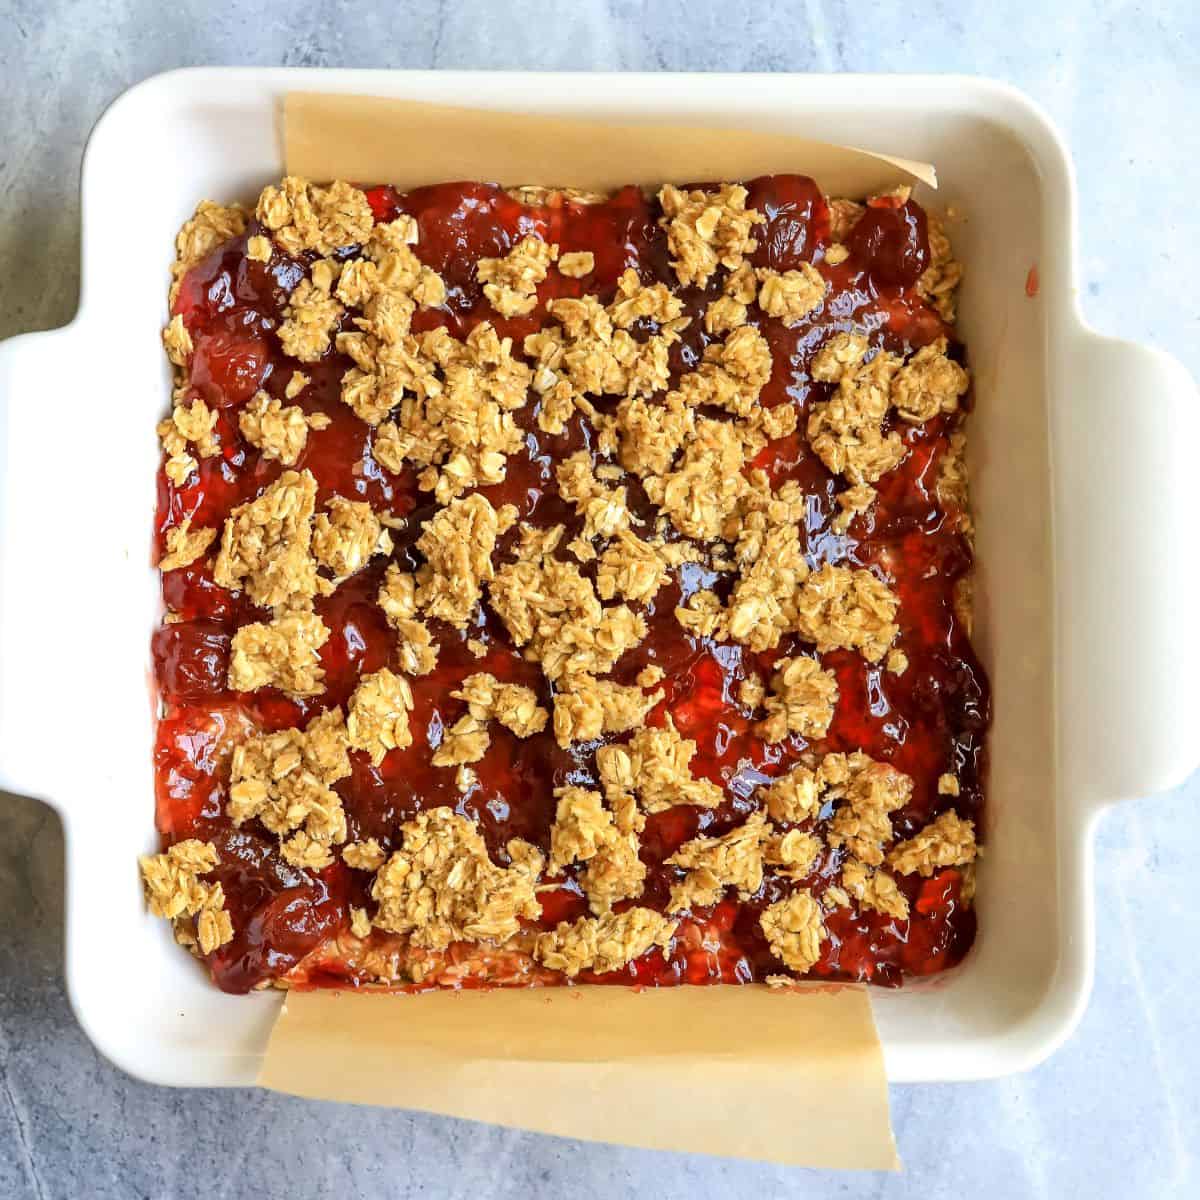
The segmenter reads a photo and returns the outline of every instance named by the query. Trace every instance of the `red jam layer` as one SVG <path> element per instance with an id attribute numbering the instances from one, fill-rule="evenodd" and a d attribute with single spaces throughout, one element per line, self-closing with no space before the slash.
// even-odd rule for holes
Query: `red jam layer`
<path id="1" fill-rule="evenodd" d="M 783 271 L 813 261 L 832 286 L 821 311 L 792 328 L 759 316 L 776 365 L 762 403 L 797 407 L 799 433 L 770 445 L 756 462 L 776 483 L 798 479 L 810 499 L 803 537 L 812 566 L 825 560 L 878 569 L 900 595 L 898 641 L 910 664 L 899 677 L 842 650 L 822 656 L 841 687 L 834 724 L 818 752 L 862 750 L 913 777 L 912 801 L 892 818 L 897 837 L 908 837 L 948 805 L 936 782 L 947 771 L 959 779 L 958 812 L 980 821 L 988 684 L 955 611 L 953 589 L 973 565 L 960 514 L 940 504 L 935 485 L 956 417 L 898 426 L 910 452 L 881 483 L 877 506 L 840 535 L 830 527 L 842 486 L 810 451 L 804 435 L 807 408 L 829 392 L 807 376 L 811 356 L 834 330 L 867 330 L 873 344 L 904 354 L 945 335 L 961 358 L 952 330 L 914 289 L 930 258 L 923 211 L 916 205 L 869 207 L 848 238 L 849 258 L 835 267 L 823 260 L 830 238 L 829 210 L 817 186 L 804 176 L 773 176 L 752 181 L 748 203 L 768 216 L 752 262 Z M 355 971 L 315 952 L 349 927 L 349 905 L 365 903 L 367 878 L 338 862 L 318 873 L 294 869 L 278 855 L 278 841 L 253 823 L 235 829 L 225 814 L 231 744 L 246 731 L 302 725 L 320 709 L 347 702 L 361 675 L 394 663 L 393 638 L 374 599 L 387 562 L 380 558 L 316 605 L 332 635 L 320 654 L 329 687 L 316 700 L 294 701 L 273 690 L 234 694 L 226 686 L 230 639 L 239 624 L 269 615 L 215 584 L 204 561 L 163 575 L 164 604 L 178 617 L 153 635 L 153 658 L 162 707 L 156 746 L 157 824 L 165 842 L 193 836 L 213 841 L 236 937 L 207 958 L 217 984 L 236 993 L 285 975 L 297 986 L 357 982 Z M 452 770 L 430 765 L 431 751 L 465 707 L 449 695 L 466 675 L 481 670 L 537 688 L 542 705 L 552 707 L 551 686 L 514 649 L 498 619 L 483 606 L 465 633 L 434 623 L 441 648 L 436 671 L 414 681 L 413 745 L 374 765 L 353 751 L 353 774 L 338 784 L 352 839 L 377 837 L 386 850 L 396 844 L 400 822 L 439 804 L 476 819 L 497 863 L 514 835 L 548 851 L 557 785 L 596 786 L 595 742 L 559 748 L 550 732 L 520 740 L 497 723 L 468 793 L 459 794 Z M 378 220 L 411 213 L 419 226 L 418 256 L 447 282 L 446 304 L 416 317 L 416 330 L 444 324 L 457 338 L 487 319 L 518 348 L 546 315 L 501 319 L 483 299 L 473 266 L 480 256 L 500 256 L 531 231 L 569 251 L 593 250 L 596 273 L 585 283 L 551 271 L 538 297 L 595 293 L 607 304 L 624 269 L 676 286 L 655 202 L 632 186 L 593 206 L 562 200 L 526 207 L 493 186 L 469 183 L 367 193 Z M 158 475 L 157 537 L 183 521 L 215 527 L 282 471 L 239 438 L 236 409 L 260 389 L 278 398 L 298 364 L 283 354 L 273 333 L 305 264 L 276 251 L 268 264 L 248 259 L 245 238 L 262 231 L 253 224 L 186 274 L 176 303 L 195 344 L 190 387 L 218 410 L 219 452 L 181 487 Z M 746 818 L 757 786 L 785 770 L 809 747 L 801 737 L 767 746 L 735 699 L 738 682 L 793 650 L 793 638 L 766 655 L 684 633 L 672 611 L 690 592 L 722 583 L 698 566 L 684 566 L 646 609 L 650 636 L 620 661 L 612 677 L 628 685 L 647 664 L 663 668 L 666 698 L 647 720 L 660 725 L 666 712 L 698 747 L 692 770 L 722 785 L 727 800 L 717 809 L 678 808 L 648 817 L 641 850 L 649 874 L 640 904 L 663 909 L 676 871 L 661 863 L 689 837 L 723 833 Z M 962 875 L 950 868 L 929 878 L 897 877 L 912 910 L 907 921 L 841 907 L 826 914 L 829 937 L 813 977 L 891 985 L 955 965 L 975 938 L 975 912 L 961 901 Z M 301 367 L 313 380 L 292 403 L 330 417 L 329 428 L 312 434 L 297 468 L 314 473 L 321 503 L 338 494 L 408 518 L 394 556 L 408 570 L 420 564 L 414 543 L 434 506 L 409 475 L 392 476 L 372 456 L 372 432 L 338 397 L 348 360 L 331 350 L 322 362 Z M 655 951 L 617 972 L 584 981 L 659 984 L 757 981 L 780 970 L 759 929 L 760 910 L 784 895 L 785 882 L 771 878 L 745 903 L 730 899 L 684 917 L 669 959 Z M 591 430 L 577 415 L 561 437 L 538 431 L 533 401 L 514 415 L 527 436 L 502 485 L 482 489 L 494 505 L 516 504 L 522 524 L 545 526 L 571 516 L 554 491 L 554 463 L 590 442 Z M 675 376 L 694 367 L 710 340 L 699 318 L 720 284 L 680 292 L 692 322 L 671 354 Z M 588 911 L 578 884 L 570 874 L 558 890 L 541 892 L 544 929 Z M 803 885 L 818 895 L 837 878 L 842 852 L 826 850 Z M 631 508 L 652 515 L 635 479 L 629 479 Z M 478 660 L 465 647 L 468 635 L 486 643 L 488 656 Z M 497 549 L 502 562 L 515 531 Z"/>

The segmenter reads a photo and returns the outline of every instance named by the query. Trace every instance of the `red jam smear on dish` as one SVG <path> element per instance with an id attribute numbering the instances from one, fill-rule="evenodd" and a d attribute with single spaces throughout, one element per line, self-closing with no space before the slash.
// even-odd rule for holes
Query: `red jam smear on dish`
<path id="1" fill-rule="evenodd" d="M 953 590 L 973 565 L 960 514 L 941 505 L 934 488 L 955 418 L 898 426 L 910 453 L 880 484 L 878 504 L 841 535 L 830 528 L 841 483 L 812 453 L 803 434 L 808 407 L 830 391 L 807 377 L 810 359 L 832 331 L 868 330 L 873 344 L 905 354 L 945 334 L 961 358 L 953 333 L 913 287 L 930 260 L 925 215 L 914 202 L 870 206 L 846 241 L 850 257 L 835 267 L 823 259 L 831 240 L 829 209 L 816 184 L 801 175 L 753 180 L 748 203 L 767 216 L 753 262 L 783 271 L 812 261 L 832 285 L 822 310 L 792 329 L 760 316 L 776 365 L 762 403 L 795 405 L 799 432 L 770 445 L 756 462 L 776 483 L 797 479 L 810 497 L 803 534 L 809 559 L 877 568 L 900 594 L 898 641 L 910 664 L 899 677 L 844 650 L 822 656 L 838 678 L 841 699 L 821 752 L 862 750 L 913 777 L 912 800 L 892 818 L 897 837 L 908 837 L 948 805 L 936 782 L 948 771 L 959 779 L 958 812 L 979 821 L 989 687 L 954 608 Z M 163 709 L 156 748 L 157 821 L 165 843 L 192 835 L 215 842 L 235 939 L 207 958 L 216 982 L 237 993 L 282 976 L 301 987 L 360 981 L 354 966 L 315 953 L 349 927 L 349 906 L 366 901 L 367 877 L 337 862 L 321 872 L 300 871 L 281 860 L 275 839 L 252 822 L 237 830 L 224 815 L 231 745 L 248 731 L 301 725 L 322 708 L 347 702 L 361 675 L 395 663 L 392 637 L 374 598 L 387 563 L 381 557 L 316 605 L 332 634 L 321 654 L 328 690 L 315 700 L 295 701 L 271 689 L 240 695 L 225 687 L 231 636 L 241 623 L 266 617 L 242 595 L 217 587 L 204 561 L 163 575 L 164 602 L 177 618 L 154 634 L 153 657 Z M 305 264 L 276 251 L 268 264 L 245 256 L 255 225 L 187 272 L 176 303 L 195 345 L 190 384 L 218 413 L 219 453 L 182 487 L 158 475 L 157 539 L 183 521 L 219 527 L 233 508 L 256 494 L 282 471 L 238 437 L 236 410 L 260 388 L 280 398 L 295 368 L 312 378 L 293 403 L 331 418 L 328 429 L 311 433 L 299 464 L 317 478 L 320 504 L 339 494 L 410 519 L 396 537 L 396 559 L 409 570 L 420 564 L 413 544 L 434 505 L 409 474 L 393 477 L 372 456 L 372 432 L 339 398 L 339 381 L 350 362 L 332 350 L 321 363 L 301 365 L 283 355 L 273 332 Z M 556 785 L 596 783 L 594 742 L 560 749 L 549 732 L 521 740 L 493 721 L 489 748 L 466 795 L 455 787 L 455 771 L 430 765 L 431 749 L 464 709 L 449 693 L 475 670 L 534 686 L 548 708 L 553 696 L 538 667 L 520 658 L 495 615 L 481 607 L 467 632 L 439 625 L 440 656 L 434 673 L 414 680 L 413 746 L 389 754 L 378 767 L 352 751 L 353 773 L 338 784 L 352 839 L 375 837 L 392 848 L 401 822 L 440 804 L 476 819 L 497 863 L 514 835 L 548 850 Z M 417 315 L 416 330 L 443 324 L 458 338 L 486 319 L 516 345 L 545 320 L 544 312 L 507 320 L 490 311 L 475 277 L 478 257 L 503 255 L 525 233 L 596 255 L 595 275 L 581 281 L 550 272 L 539 297 L 596 293 L 606 303 L 625 268 L 676 287 L 655 201 L 628 187 L 598 205 L 563 200 L 527 207 L 490 184 L 447 184 L 400 194 L 384 186 L 367 192 L 377 220 L 412 213 L 421 231 L 415 252 L 447 282 L 446 305 Z M 649 816 L 641 845 L 649 876 L 639 904 L 664 908 L 676 873 L 662 862 L 691 836 L 723 833 L 746 818 L 755 788 L 793 763 L 808 746 L 801 737 L 767 746 L 735 699 L 737 685 L 751 670 L 767 676 L 781 651 L 763 654 L 685 634 L 672 612 L 683 597 L 716 581 L 699 566 L 684 566 L 646 609 L 650 636 L 621 659 L 612 677 L 629 685 L 648 664 L 663 668 L 666 697 L 647 719 L 661 725 L 667 712 L 699 749 L 692 770 L 723 785 L 727 800 L 713 811 L 684 807 Z M 949 868 L 930 878 L 898 876 L 912 912 L 907 920 L 838 907 L 824 917 L 830 935 L 811 977 L 889 985 L 951 967 L 967 953 L 975 934 L 975 911 L 961 900 L 961 872 Z M 750 901 L 727 900 L 684 916 L 668 959 L 655 951 L 616 972 L 580 980 L 644 985 L 754 981 L 781 970 L 759 930 L 759 914 L 791 885 L 770 876 Z M 570 516 L 554 490 L 553 464 L 589 442 L 590 429 L 577 416 L 561 437 L 537 430 L 533 401 L 515 415 L 526 432 L 525 450 L 509 459 L 506 482 L 482 490 L 495 505 L 514 503 L 522 524 L 549 525 Z M 710 340 L 699 317 L 720 285 L 681 292 L 693 321 L 672 353 L 675 375 L 694 366 Z M 582 892 L 570 873 L 559 888 L 542 892 L 543 928 L 587 914 Z M 841 853 L 826 849 L 804 885 L 818 896 L 838 875 Z M 652 516 L 635 478 L 629 479 L 631 508 Z M 487 645 L 482 660 L 466 649 L 468 636 Z M 501 561 L 516 531 L 497 547 Z"/>

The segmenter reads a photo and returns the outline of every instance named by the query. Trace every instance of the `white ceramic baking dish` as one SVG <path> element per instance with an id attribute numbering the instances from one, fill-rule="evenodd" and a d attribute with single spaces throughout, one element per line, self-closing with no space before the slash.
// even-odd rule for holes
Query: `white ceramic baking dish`
<path id="1" fill-rule="evenodd" d="M 100 1050 L 133 1075 L 168 1084 L 241 1085 L 254 1081 L 278 996 L 229 997 L 215 990 L 144 909 L 133 857 L 153 847 L 149 641 L 160 603 L 149 559 L 158 449 L 153 429 L 167 399 L 168 370 L 159 344 L 172 236 L 200 198 L 251 197 L 281 170 L 278 105 L 286 90 L 331 90 L 573 115 L 753 126 L 823 138 L 935 162 L 942 184 L 935 201 L 966 214 L 954 242 L 967 267 L 961 317 L 977 380 L 971 449 L 979 560 L 976 640 L 994 687 L 988 851 L 980 876 L 978 944 L 962 967 L 937 983 L 874 996 L 890 1079 L 897 1081 L 965 1079 L 1013 1072 L 1039 1061 L 1070 1033 L 1087 1000 L 1093 967 L 1092 827 L 1105 803 L 1174 786 L 1200 759 L 1199 645 L 1189 611 L 1200 591 L 1200 560 L 1184 551 L 1195 512 L 1194 449 L 1200 438 L 1200 403 L 1191 377 L 1166 354 L 1093 334 L 1081 322 L 1076 301 L 1076 200 L 1068 154 L 1045 116 L 1008 87 L 970 78 L 439 73 L 193 70 L 158 76 L 125 93 L 99 121 L 84 155 L 82 296 L 76 320 L 63 329 L 16 338 L 0 346 L 0 785 L 53 803 L 66 827 L 67 979 L 76 1015 Z M 1041 290 L 1026 295 L 1027 272 L 1036 265 Z"/>

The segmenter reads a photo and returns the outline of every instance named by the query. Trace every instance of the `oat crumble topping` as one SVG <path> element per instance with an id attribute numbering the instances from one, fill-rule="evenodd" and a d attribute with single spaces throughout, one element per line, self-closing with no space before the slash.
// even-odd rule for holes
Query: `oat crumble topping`
<path id="1" fill-rule="evenodd" d="M 974 822 L 960 818 L 952 809 L 944 812 L 913 837 L 896 845 L 887 856 L 888 865 L 901 874 L 919 873 L 922 877 L 929 877 L 938 869 L 974 863 L 977 853 Z"/>
<path id="2" fill-rule="evenodd" d="M 401 825 L 403 843 L 378 871 L 370 893 L 379 906 L 373 922 L 377 928 L 410 935 L 413 945 L 443 950 L 454 941 L 480 941 L 503 942 L 518 932 L 520 918 L 534 919 L 541 913 L 534 889 L 544 864 L 541 854 L 529 844 L 515 839 L 507 843 L 511 866 L 495 866 L 474 823 L 446 808 L 434 808 Z"/>
<path id="3" fill-rule="evenodd" d="M 294 466 L 306 447 L 309 430 L 320 430 L 328 427 L 330 420 L 326 415 L 318 413 L 307 416 L 299 406 L 287 406 L 260 390 L 238 415 L 239 429 L 248 442 L 260 450 L 266 459 L 279 461 L 285 466 Z"/>
<path id="4" fill-rule="evenodd" d="M 843 846 L 866 865 L 876 867 L 884 862 L 884 847 L 893 837 L 890 814 L 908 803 L 912 792 L 912 779 L 887 764 L 874 761 L 860 751 L 850 755 L 832 754 L 825 756 L 820 769 L 820 776 L 826 788 L 821 801 L 835 800 L 838 804 L 830 825 L 828 840 L 833 847 Z"/>
<path id="5" fill-rule="evenodd" d="M 274 241 L 288 254 L 295 258 L 308 249 L 326 256 L 346 246 L 364 243 L 370 236 L 374 222 L 369 204 L 363 192 L 340 180 L 323 188 L 294 175 L 284 178 L 280 186 L 267 186 L 261 194 L 256 207 L 256 216 L 271 233 Z"/>
<path id="6" fill-rule="evenodd" d="M 821 306 L 828 288 L 826 281 L 811 263 L 802 263 L 800 270 L 789 270 L 783 273 L 763 268 L 755 272 L 761 284 L 758 296 L 759 307 L 769 316 L 781 319 L 785 325 L 792 326 Z"/>
<path id="7" fill-rule="evenodd" d="M 358 842 L 348 843 L 342 848 L 342 860 L 352 869 L 373 872 L 377 871 L 386 860 L 386 855 L 375 837 Z"/>
<path id="8" fill-rule="evenodd" d="M 821 908 L 809 891 L 799 890 L 788 897 L 769 906 L 761 914 L 760 925 L 772 950 L 788 968 L 802 974 L 806 972 L 820 959 L 822 946 L 828 939 Z"/>
<path id="9" fill-rule="evenodd" d="M 235 508 L 225 523 L 220 548 L 213 574 L 218 585 L 232 589 L 243 588 L 255 603 L 265 607 L 277 607 L 291 600 L 312 597 L 317 591 L 316 566 L 311 553 L 312 523 L 316 494 L 316 480 L 310 472 L 286 471 L 255 499 Z"/>
<path id="10" fill-rule="evenodd" d="M 159 561 L 159 569 L 164 572 L 189 566 L 204 555 L 217 536 L 217 529 L 209 527 L 202 527 L 192 530 L 190 517 L 181 524 L 167 531 L 166 536 L 167 553 Z"/>
<path id="11" fill-rule="evenodd" d="M 312 551 L 319 565 L 330 570 L 337 580 L 344 579 L 362 569 L 374 554 L 390 554 L 393 548 L 390 534 L 382 525 L 368 503 L 335 496 L 329 502 L 327 511 L 316 515 L 312 537 Z"/>
<path id="12" fill-rule="evenodd" d="M 525 236 L 502 258 L 481 258 L 477 265 L 477 277 L 484 285 L 484 294 L 494 309 L 504 317 L 528 315 L 537 305 L 537 286 L 545 280 L 550 264 L 558 258 L 558 246 L 546 243 L 533 236 Z"/>
<path id="13" fill-rule="evenodd" d="M 723 797 L 722 789 L 710 780 L 694 778 L 689 765 L 696 752 L 696 743 L 679 735 L 669 714 L 663 727 L 643 727 L 636 732 L 628 743 L 603 746 L 597 750 L 596 758 L 603 790 L 610 801 L 627 792 L 635 793 L 644 811 L 650 813 L 660 812 L 679 803 L 711 808 L 719 805 Z"/>
<path id="14" fill-rule="evenodd" d="M 190 269 L 206 257 L 215 249 L 232 238 L 240 236 L 245 231 L 247 215 L 242 205 L 224 205 L 205 200 L 198 205 L 192 217 L 185 222 L 175 239 L 176 257 L 171 267 L 172 281 L 169 297 L 170 305 L 174 306 L 182 278 Z"/>
<path id="15" fill-rule="evenodd" d="M 467 701 L 471 715 L 480 721 L 495 719 L 519 737 L 527 738 L 543 730 L 549 719 L 548 711 L 538 704 L 537 693 L 530 687 L 500 682 L 493 674 L 481 672 L 466 677 L 458 690 L 451 692 L 452 697 Z"/>
<path id="16" fill-rule="evenodd" d="M 595 740 L 605 734 L 623 733 L 640 725 L 649 711 L 662 699 L 664 694 L 661 690 L 647 695 L 638 687 L 626 687 L 607 680 L 598 680 L 586 674 L 578 674 L 562 681 L 562 690 L 556 690 L 554 698 L 554 732 L 559 745 L 565 747 L 572 743 Z"/>
<path id="17" fill-rule="evenodd" d="M 351 699 L 346 725 L 350 746 L 368 753 L 373 763 L 378 767 L 389 750 L 411 746 L 412 736 L 409 726 L 409 715 L 414 705 L 409 681 L 385 668 L 362 677 Z"/>
<path id="18" fill-rule="evenodd" d="M 590 251 L 578 251 L 561 254 L 558 260 L 558 270 L 565 276 L 573 278 L 581 278 L 593 272 L 595 267 L 594 253 Z"/>
<path id="19" fill-rule="evenodd" d="M 897 595 L 868 570 L 836 567 L 827 562 L 817 571 L 809 575 L 798 593 L 796 629 L 801 636 L 814 643 L 821 654 L 837 648 L 856 649 L 870 662 L 878 662 L 886 653 L 898 632 L 894 619 L 899 605 Z"/>
<path id="20" fill-rule="evenodd" d="M 231 766 L 231 785 L 226 812 L 237 826 L 257 817 L 268 831 L 280 836 L 282 857 L 295 866 L 319 870 L 333 862 L 331 848 L 346 841 L 346 822 L 342 801 L 331 785 L 350 774 L 347 731 L 340 709 L 334 708 L 315 717 L 304 730 L 293 728 L 269 734 L 253 734 L 235 748 Z"/>
<path id="21" fill-rule="evenodd" d="M 273 686 L 292 696 L 318 696 L 324 689 L 324 670 L 320 663 L 318 652 L 328 639 L 331 632 L 319 616 L 311 608 L 281 613 L 269 622 L 244 624 L 233 635 L 227 685 L 234 691 L 253 691 L 263 687 Z"/>
<path id="22" fill-rule="evenodd" d="M 809 740 L 822 739 L 829 730 L 838 697 L 838 687 L 834 673 L 822 668 L 816 659 L 800 656 L 778 660 L 770 686 L 772 691 L 764 700 L 767 716 L 758 728 L 765 741 L 772 743 L 782 742 L 791 734 L 798 734 Z"/>
<path id="23" fill-rule="evenodd" d="M 703 288 L 720 265 L 733 272 L 742 265 L 744 256 L 753 253 L 758 244 L 752 235 L 753 227 L 766 219 L 755 210 L 746 208 L 747 190 L 740 185 L 723 184 L 715 193 L 698 190 L 685 192 L 671 185 L 664 186 L 657 195 L 664 213 L 659 223 L 666 229 L 673 266 L 680 284 L 685 287 L 694 284 Z"/>
<path id="24" fill-rule="evenodd" d="M 728 887 L 736 888 L 741 898 L 748 898 L 762 885 L 764 848 L 770 831 L 763 813 L 755 812 L 740 826 L 719 837 L 700 837 L 686 843 L 665 862 L 687 870 L 684 878 L 672 886 L 668 911 L 674 913 L 690 908 L 715 904 Z"/>
<path id="25" fill-rule="evenodd" d="M 648 908 L 634 907 L 619 913 L 608 913 L 599 917 L 583 917 L 572 923 L 562 922 L 552 931 L 539 934 L 534 947 L 534 956 L 547 967 L 562 971 L 571 979 L 584 970 L 603 973 L 617 970 L 659 945 L 666 958 L 677 923 Z"/>
<path id="26" fill-rule="evenodd" d="M 846 891 L 857 900 L 862 907 L 903 920 L 909 916 L 909 904 L 907 899 L 900 891 L 894 877 L 883 869 L 874 869 L 851 857 L 842 866 L 842 882 Z"/>

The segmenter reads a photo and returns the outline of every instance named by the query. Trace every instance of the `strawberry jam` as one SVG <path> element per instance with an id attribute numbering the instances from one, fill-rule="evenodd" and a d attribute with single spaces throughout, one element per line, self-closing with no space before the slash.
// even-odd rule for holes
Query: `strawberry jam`
<path id="1" fill-rule="evenodd" d="M 750 182 L 748 203 L 766 216 L 752 264 L 782 271 L 813 263 L 831 286 L 822 307 L 790 329 L 750 308 L 773 353 L 774 371 L 761 403 L 796 407 L 798 432 L 770 444 L 756 461 L 775 485 L 798 480 L 809 499 L 801 539 L 811 566 L 827 561 L 876 570 L 900 596 L 898 646 L 909 662 L 900 676 L 840 649 L 821 658 L 838 679 L 840 697 L 828 738 L 811 746 L 799 735 L 772 746 L 756 734 L 754 716 L 736 701 L 738 684 L 801 646 L 792 634 L 768 654 L 687 634 L 674 616 L 676 606 L 698 589 L 729 585 L 697 564 L 684 565 L 643 609 L 650 635 L 618 662 L 611 678 L 629 685 L 647 665 L 662 668 L 665 699 L 647 718 L 657 726 L 669 715 L 698 748 L 692 771 L 721 785 L 726 799 L 715 809 L 680 807 L 649 816 L 640 843 L 648 874 L 640 904 L 664 910 L 678 871 L 662 862 L 691 837 L 726 833 L 756 808 L 755 790 L 808 752 L 863 751 L 913 778 L 911 802 L 892 816 L 896 837 L 907 838 L 950 805 L 979 823 L 990 694 L 955 604 L 956 589 L 973 568 L 964 514 L 940 500 L 935 485 L 959 415 L 896 426 L 908 449 L 902 464 L 879 481 L 877 504 L 842 533 L 832 525 L 843 481 L 830 474 L 804 438 L 808 409 L 831 392 L 808 375 L 811 358 L 833 331 L 866 331 L 872 344 L 905 355 L 943 336 L 961 361 L 954 332 L 915 288 L 930 259 L 925 213 L 913 202 L 870 206 L 844 241 L 849 255 L 828 263 L 830 212 L 819 187 L 803 176 L 774 176 Z M 193 836 L 214 842 L 235 938 L 206 958 L 217 984 L 238 993 L 277 978 L 308 986 L 366 979 L 329 949 L 349 925 L 351 905 L 367 903 L 367 876 L 338 862 L 321 871 L 298 870 L 281 859 L 277 838 L 252 821 L 236 829 L 225 813 L 232 746 L 249 731 L 301 726 L 324 708 L 346 704 L 363 674 L 398 665 L 393 635 L 374 599 L 388 562 L 378 557 L 316 606 L 331 635 L 321 651 L 327 691 L 299 701 L 271 689 L 237 694 L 226 686 L 231 637 L 241 624 L 269 617 L 243 595 L 218 587 L 205 560 L 163 575 L 164 602 L 173 617 L 154 634 L 153 652 L 161 709 L 156 748 L 157 823 L 165 843 Z M 339 495 L 408 520 L 396 533 L 393 559 L 408 571 L 421 565 L 415 541 L 436 507 L 410 471 L 395 476 L 373 458 L 373 432 L 339 398 L 340 379 L 351 363 L 331 348 L 320 362 L 302 365 L 283 354 L 276 333 L 289 294 L 308 265 L 275 249 L 269 263 L 249 259 L 245 241 L 262 230 L 254 223 L 186 273 L 175 306 L 191 335 L 190 392 L 216 409 L 219 450 L 180 486 L 159 473 L 156 536 L 162 553 L 167 531 L 185 522 L 219 528 L 234 507 L 256 495 L 282 471 L 239 436 L 237 410 L 260 389 L 279 399 L 296 369 L 311 381 L 290 403 L 330 420 L 310 436 L 297 468 L 315 475 L 320 505 Z M 492 185 L 461 183 L 399 193 L 384 186 L 367 192 L 377 221 L 411 213 L 420 229 L 415 251 L 447 284 L 443 307 L 417 313 L 415 331 L 443 325 L 459 339 L 486 319 L 515 344 L 544 323 L 547 298 L 593 294 L 608 303 L 625 268 L 677 290 L 692 321 L 672 351 L 672 383 L 697 363 L 710 341 L 701 318 L 721 283 L 678 290 L 656 201 L 629 187 L 594 205 L 555 196 L 541 205 L 522 204 Z M 476 820 L 495 862 L 505 864 L 507 840 L 519 836 L 548 851 L 558 785 L 598 786 L 594 752 L 604 740 L 558 747 L 551 730 L 522 740 L 492 721 L 491 743 L 464 794 L 450 769 L 431 766 L 431 753 L 466 706 L 449 695 L 467 675 L 481 670 L 534 688 L 545 708 L 553 705 L 552 685 L 515 648 L 498 618 L 483 604 L 464 632 L 431 620 L 440 655 L 433 673 L 413 680 L 412 747 L 390 752 L 378 766 L 355 750 L 350 775 L 338 783 L 351 840 L 374 837 L 389 851 L 398 844 L 400 823 L 440 804 Z M 961 872 L 951 867 L 931 877 L 896 876 L 911 909 L 904 921 L 851 906 L 826 913 L 828 937 L 812 977 L 892 985 L 955 965 L 971 946 L 976 926 Z M 759 914 L 797 885 L 769 874 L 757 894 L 685 913 L 668 956 L 653 952 L 615 972 L 580 980 L 646 985 L 756 981 L 782 970 L 759 929 Z M 501 484 L 481 489 L 494 505 L 515 504 L 521 525 L 567 524 L 567 541 L 581 524 L 556 492 L 554 465 L 595 437 L 578 413 L 559 437 L 538 430 L 533 396 L 514 416 L 526 435 Z M 474 266 L 480 257 L 503 255 L 526 233 L 595 255 L 595 271 L 583 281 L 549 272 L 532 315 L 501 319 L 484 299 Z M 574 867 L 541 894 L 541 929 L 588 913 Z M 802 885 L 818 897 L 838 878 L 843 852 L 826 848 Z M 626 481 L 633 515 L 652 521 L 655 514 L 635 477 Z M 954 801 L 937 791 L 945 772 L 960 781 Z M 503 562 L 518 532 L 503 536 L 494 557 Z M 531 979 L 562 981 L 534 968 Z"/>

